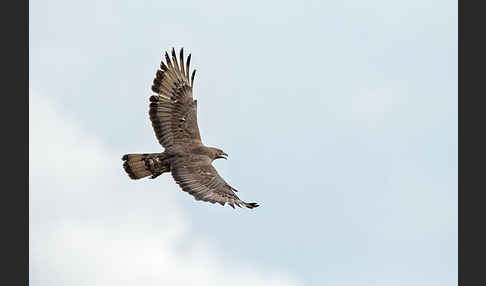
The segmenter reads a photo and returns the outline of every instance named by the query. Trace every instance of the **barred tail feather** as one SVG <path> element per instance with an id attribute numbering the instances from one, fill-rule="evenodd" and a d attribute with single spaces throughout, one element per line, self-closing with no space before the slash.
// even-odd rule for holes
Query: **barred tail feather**
<path id="1" fill-rule="evenodd" d="M 154 179 L 163 173 L 170 171 L 170 166 L 166 156 L 164 153 L 154 153 L 150 154 L 127 154 L 122 157 L 123 163 L 123 167 L 126 172 L 130 178 L 135 180 L 151 176 L 150 178 Z"/>

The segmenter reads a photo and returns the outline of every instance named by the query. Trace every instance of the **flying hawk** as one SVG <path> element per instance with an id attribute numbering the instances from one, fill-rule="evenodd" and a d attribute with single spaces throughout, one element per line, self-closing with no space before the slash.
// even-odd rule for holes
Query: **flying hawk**
<path id="1" fill-rule="evenodd" d="M 124 169 L 131 179 L 139 179 L 150 176 L 152 180 L 166 172 L 171 172 L 174 179 L 179 186 L 198 200 L 224 205 L 228 203 L 231 207 L 244 205 L 249 208 L 259 207 L 257 203 L 248 203 L 243 201 L 234 193 L 238 191 L 227 184 L 212 165 L 212 161 L 222 158 L 227 159 L 227 154 L 220 149 L 206 146 L 202 143 L 197 122 L 197 101 L 193 99 L 192 91 L 196 69 L 189 78 L 191 53 L 184 64 L 183 48 L 180 52 L 179 63 L 174 49 L 172 49 L 172 62 L 167 52 L 165 52 L 166 64 L 162 61 L 153 81 L 152 90 L 157 94 L 150 97 L 150 103 L 149 114 L 156 137 L 165 150 L 161 153 L 137 154 L 127 154 L 122 157 Z"/>

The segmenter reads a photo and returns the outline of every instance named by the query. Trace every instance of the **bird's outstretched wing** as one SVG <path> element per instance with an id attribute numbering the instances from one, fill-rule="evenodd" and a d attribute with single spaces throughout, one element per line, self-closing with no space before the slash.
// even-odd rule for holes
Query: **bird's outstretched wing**
<path id="1" fill-rule="evenodd" d="M 200 200 L 214 203 L 218 203 L 224 206 L 227 202 L 233 209 L 235 204 L 239 207 L 243 205 L 251 209 L 251 208 L 258 207 L 258 203 L 248 203 L 241 200 L 236 195 L 237 190 L 226 183 L 220 176 L 206 156 L 185 156 L 175 158 L 171 164 L 172 175 L 178 185 L 186 192 L 194 196 L 196 200 Z"/>
<path id="2" fill-rule="evenodd" d="M 175 51 L 172 48 L 172 62 L 167 52 L 165 54 L 166 64 L 162 61 L 160 65 L 161 69 L 156 71 L 156 76 L 153 82 L 152 89 L 158 95 L 150 97 L 150 104 L 149 115 L 157 138 L 160 144 L 165 148 L 169 148 L 174 145 L 179 144 L 201 144 L 201 140 L 199 130 L 197 123 L 197 101 L 193 100 L 192 93 L 192 89 L 196 70 L 193 71 L 190 79 L 189 73 L 191 55 L 189 55 L 184 66 L 184 60 L 183 49 L 180 50 L 180 63 L 178 63 Z"/>

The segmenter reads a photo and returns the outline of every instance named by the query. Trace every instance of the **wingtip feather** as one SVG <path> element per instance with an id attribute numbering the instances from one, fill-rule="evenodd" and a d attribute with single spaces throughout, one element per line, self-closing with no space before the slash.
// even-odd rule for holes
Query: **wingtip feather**
<path id="1" fill-rule="evenodd" d="M 254 202 L 252 203 L 245 203 L 245 205 L 246 207 L 251 209 L 254 208 L 258 207 L 260 205 Z"/>
<path id="2" fill-rule="evenodd" d="M 193 73 L 192 71 L 191 82 L 191 87 L 193 87 L 193 84 L 196 72 L 196 69 L 194 69 Z"/>
<path id="3" fill-rule="evenodd" d="M 180 50 L 180 61 L 181 71 L 184 77 L 185 77 L 185 72 L 184 61 L 183 50 L 183 46 Z"/>
<path id="4" fill-rule="evenodd" d="M 191 54 L 189 54 L 187 59 L 186 66 L 186 76 L 187 80 L 189 80 L 190 66 L 191 58 Z"/>
<path id="5" fill-rule="evenodd" d="M 175 59 L 176 55 L 175 51 L 174 46 L 171 51 L 172 56 L 173 56 Z"/>
<path id="6" fill-rule="evenodd" d="M 165 51 L 165 58 L 168 66 L 170 67 L 172 65 L 169 55 L 167 51 Z"/>

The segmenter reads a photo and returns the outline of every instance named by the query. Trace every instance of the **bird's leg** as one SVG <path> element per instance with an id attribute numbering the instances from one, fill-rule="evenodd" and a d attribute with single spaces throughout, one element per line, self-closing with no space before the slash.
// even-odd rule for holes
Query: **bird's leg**
<path id="1" fill-rule="evenodd" d="M 154 179 L 161 175 L 162 173 L 163 172 L 160 172 L 156 173 L 152 174 L 152 176 L 148 179 Z"/>

